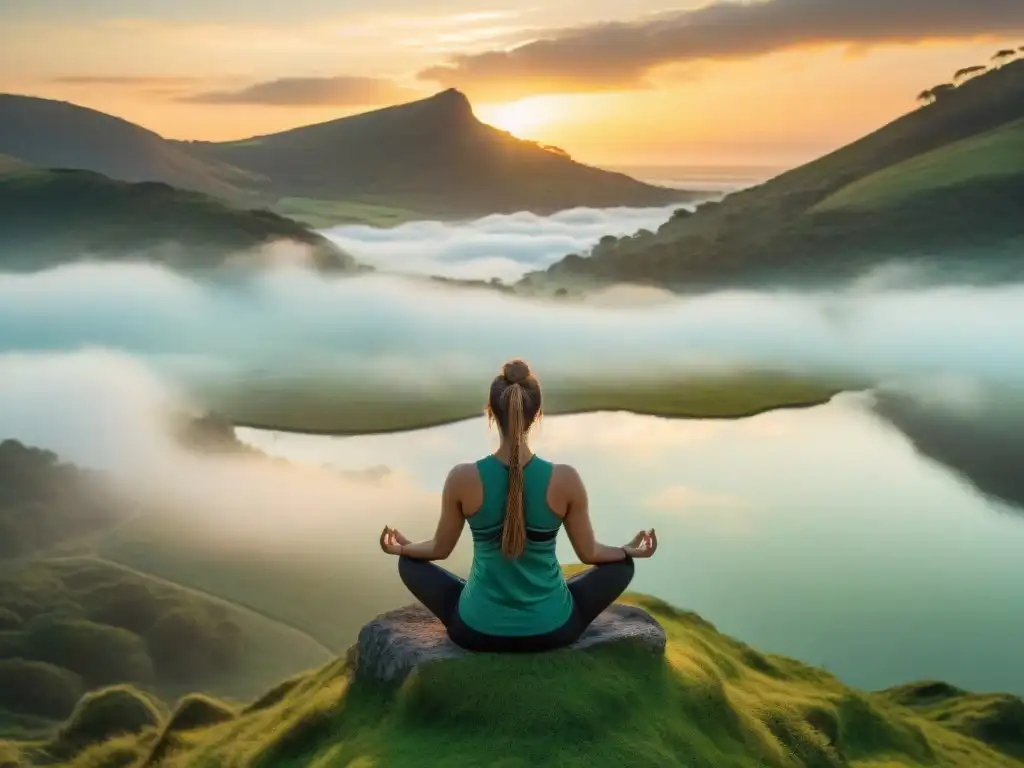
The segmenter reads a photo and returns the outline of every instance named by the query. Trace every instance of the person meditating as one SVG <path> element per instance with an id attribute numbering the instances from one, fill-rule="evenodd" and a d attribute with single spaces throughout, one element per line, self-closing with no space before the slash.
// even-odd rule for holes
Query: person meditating
<path id="1" fill-rule="evenodd" d="M 553 464 L 532 453 L 526 436 L 541 411 L 541 386 L 525 362 L 513 359 L 491 383 L 487 412 L 489 420 L 496 421 L 502 438 L 498 451 L 472 464 L 459 464 L 450 471 L 443 487 L 440 518 L 433 539 L 413 543 L 395 529 L 386 526 L 379 537 L 382 551 L 399 557 L 399 577 L 416 598 L 443 623 L 451 640 L 468 651 L 531 652 L 555 649 L 575 642 L 589 625 L 626 590 L 634 574 L 634 558 L 651 558 L 658 546 L 655 530 L 641 531 L 622 548 L 597 543 L 589 515 L 587 493 L 579 474 L 571 466 Z M 430 561 L 445 560 L 456 546 L 467 520 L 473 537 L 473 563 L 466 581 Z M 566 580 L 556 557 L 556 538 L 563 525 L 579 561 L 594 566 Z"/>

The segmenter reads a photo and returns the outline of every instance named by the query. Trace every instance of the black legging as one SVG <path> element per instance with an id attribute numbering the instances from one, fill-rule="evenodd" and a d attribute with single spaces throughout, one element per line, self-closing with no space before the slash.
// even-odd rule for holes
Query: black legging
<path id="1" fill-rule="evenodd" d="M 553 631 L 545 634 L 515 637 L 494 636 L 478 632 L 465 624 L 459 615 L 458 606 L 460 596 L 466 581 L 432 562 L 417 560 L 403 556 L 399 558 L 399 573 L 404 584 L 420 602 L 444 624 L 450 638 L 458 645 L 469 650 L 499 652 L 529 652 L 549 650 L 569 645 L 577 640 L 591 623 L 625 591 L 633 577 L 635 568 L 632 558 L 594 566 L 567 579 L 566 583 L 572 596 L 573 610 L 565 624 Z"/>

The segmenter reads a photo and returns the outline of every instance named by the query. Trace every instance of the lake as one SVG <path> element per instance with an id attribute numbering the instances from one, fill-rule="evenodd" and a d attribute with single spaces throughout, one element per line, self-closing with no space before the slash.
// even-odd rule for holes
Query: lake
<path id="1" fill-rule="evenodd" d="M 862 395 L 845 395 L 822 407 L 774 412 L 735 421 L 668 420 L 616 412 L 546 418 L 534 433 L 534 449 L 548 459 L 575 465 L 587 484 L 598 539 L 617 546 L 641 528 L 656 527 L 661 545 L 654 559 L 639 562 L 633 587 L 700 614 L 723 631 L 765 651 L 780 653 L 825 667 L 853 686 L 874 689 L 912 680 L 941 679 L 974 691 L 1006 691 L 1024 695 L 1024 665 L 1020 661 L 1024 622 L 1020 590 L 1024 580 L 1024 514 L 986 499 L 945 469 L 920 457 L 905 438 L 870 415 Z M 443 427 L 398 434 L 344 438 L 238 430 L 239 438 L 271 454 L 300 462 L 356 469 L 385 465 L 427 491 L 437 492 L 452 464 L 476 459 L 496 447 L 497 435 L 478 419 Z M 561 536 L 558 549 L 563 562 L 577 562 L 567 538 Z M 467 532 L 457 548 L 464 562 L 472 546 Z M 435 511 L 421 529 L 433 530 Z"/>

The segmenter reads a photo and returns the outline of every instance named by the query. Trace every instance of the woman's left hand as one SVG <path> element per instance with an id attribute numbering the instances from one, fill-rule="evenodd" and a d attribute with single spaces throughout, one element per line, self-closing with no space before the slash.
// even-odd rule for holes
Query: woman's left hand
<path id="1" fill-rule="evenodd" d="M 385 526 L 380 537 L 380 544 L 381 548 L 385 553 L 398 556 L 402 554 L 402 547 L 411 543 L 409 539 L 395 529 Z"/>

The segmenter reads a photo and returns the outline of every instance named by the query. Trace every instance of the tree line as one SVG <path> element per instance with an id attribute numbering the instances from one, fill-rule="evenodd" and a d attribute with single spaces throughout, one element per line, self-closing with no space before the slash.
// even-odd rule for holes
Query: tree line
<path id="1" fill-rule="evenodd" d="M 976 65 L 962 68 L 955 73 L 952 82 L 944 83 L 923 91 L 917 97 L 918 102 L 924 105 L 935 103 L 967 81 L 1000 67 L 1021 56 L 1024 51 L 1024 45 L 1019 48 L 1011 48 L 1001 49 L 993 55 L 989 65 Z"/>

